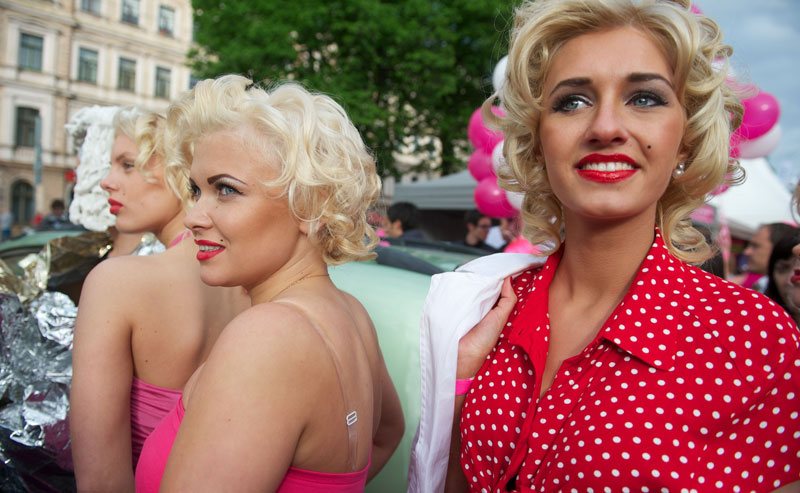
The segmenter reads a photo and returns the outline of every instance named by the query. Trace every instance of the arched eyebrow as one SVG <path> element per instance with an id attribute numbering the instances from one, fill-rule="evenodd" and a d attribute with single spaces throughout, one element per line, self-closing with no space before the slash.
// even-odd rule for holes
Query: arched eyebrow
<path id="1" fill-rule="evenodd" d="M 632 73 L 627 76 L 627 81 L 632 83 L 645 82 L 656 80 L 660 80 L 672 88 L 672 83 L 661 75 L 656 73 Z M 577 77 L 563 80 L 556 84 L 556 85 L 551 91 L 549 95 L 550 96 L 562 87 L 583 87 L 591 84 L 592 79 L 585 77 Z"/>
<path id="2" fill-rule="evenodd" d="M 671 88 L 673 87 L 671 82 L 665 78 L 661 75 L 656 73 L 633 73 L 628 76 L 627 80 L 630 82 L 650 82 L 648 81 L 658 80 L 662 81 L 666 84 Z"/>

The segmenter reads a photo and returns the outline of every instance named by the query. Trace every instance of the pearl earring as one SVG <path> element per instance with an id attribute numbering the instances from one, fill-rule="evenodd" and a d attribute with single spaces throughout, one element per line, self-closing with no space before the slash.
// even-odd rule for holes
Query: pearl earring
<path id="1" fill-rule="evenodd" d="M 676 179 L 680 178 L 684 173 L 686 165 L 684 161 L 680 161 L 672 174 L 673 178 Z"/>

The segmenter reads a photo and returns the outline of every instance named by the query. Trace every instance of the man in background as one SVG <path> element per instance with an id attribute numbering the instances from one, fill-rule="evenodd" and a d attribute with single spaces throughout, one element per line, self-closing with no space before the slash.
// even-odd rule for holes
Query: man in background
<path id="1" fill-rule="evenodd" d="M 770 256 L 775 243 L 783 236 L 797 231 L 797 227 L 782 223 L 772 223 L 761 225 L 749 242 L 743 253 L 747 258 L 746 274 L 739 284 L 745 287 L 753 289 L 763 293 L 765 291 L 768 277 L 768 265 Z"/>
<path id="2" fill-rule="evenodd" d="M 480 211 L 473 209 L 465 213 L 464 221 L 467 231 L 462 243 L 466 246 L 479 249 L 484 250 L 490 253 L 496 253 L 498 250 L 487 244 L 486 240 L 492 225 L 491 220 L 488 216 L 483 215 Z"/>
<path id="3" fill-rule="evenodd" d="M 387 211 L 388 223 L 386 230 L 386 236 L 390 238 L 397 238 L 411 240 L 426 240 L 424 233 L 419 229 L 419 210 L 414 204 L 407 202 L 398 202 L 389 207 Z"/>

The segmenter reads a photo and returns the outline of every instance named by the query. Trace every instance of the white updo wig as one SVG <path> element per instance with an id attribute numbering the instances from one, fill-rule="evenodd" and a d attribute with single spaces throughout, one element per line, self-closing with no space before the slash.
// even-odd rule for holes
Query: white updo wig
<path id="1" fill-rule="evenodd" d="M 73 197 L 69 209 L 70 220 L 92 231 L 104 231 L 115 224 L 115 217 L 110 213 L 108 202 L 109 195 L 100 187 L 100 182 L 109 173 L 111 151 L 115 137 L 115 131 L 112 123 L 120 107 L 114 106 L 108 107 L 93 106 L 80 109 L 64 127 L 78 149 L 79 164 L 76 169 L 76 180 Z"/>

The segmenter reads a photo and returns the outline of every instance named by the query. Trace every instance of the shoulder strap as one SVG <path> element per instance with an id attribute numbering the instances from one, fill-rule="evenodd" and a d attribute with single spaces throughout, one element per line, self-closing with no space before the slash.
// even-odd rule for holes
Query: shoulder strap
<path id="1" fill-rule="evenodd" d="M 342 377 L 342 372 L 341 361 L 325 331 L 307 311 L 297 304 L 289 301 L 281 300 L 272 303 L 279 303 L 293 308 L 302 314 L 311 324 L 324 343 L 331 357 L 336 373 L 345 409 L 350 409 L 350 402 L 349 395 L 345 388 Z M 348 435 L 348 455 L 347 466 L 349 471 L 356 471 L 358 445 L 356 424 L 358 420 L 357 410 L 353 410 L 345 416 L 345 422 Z"/>

